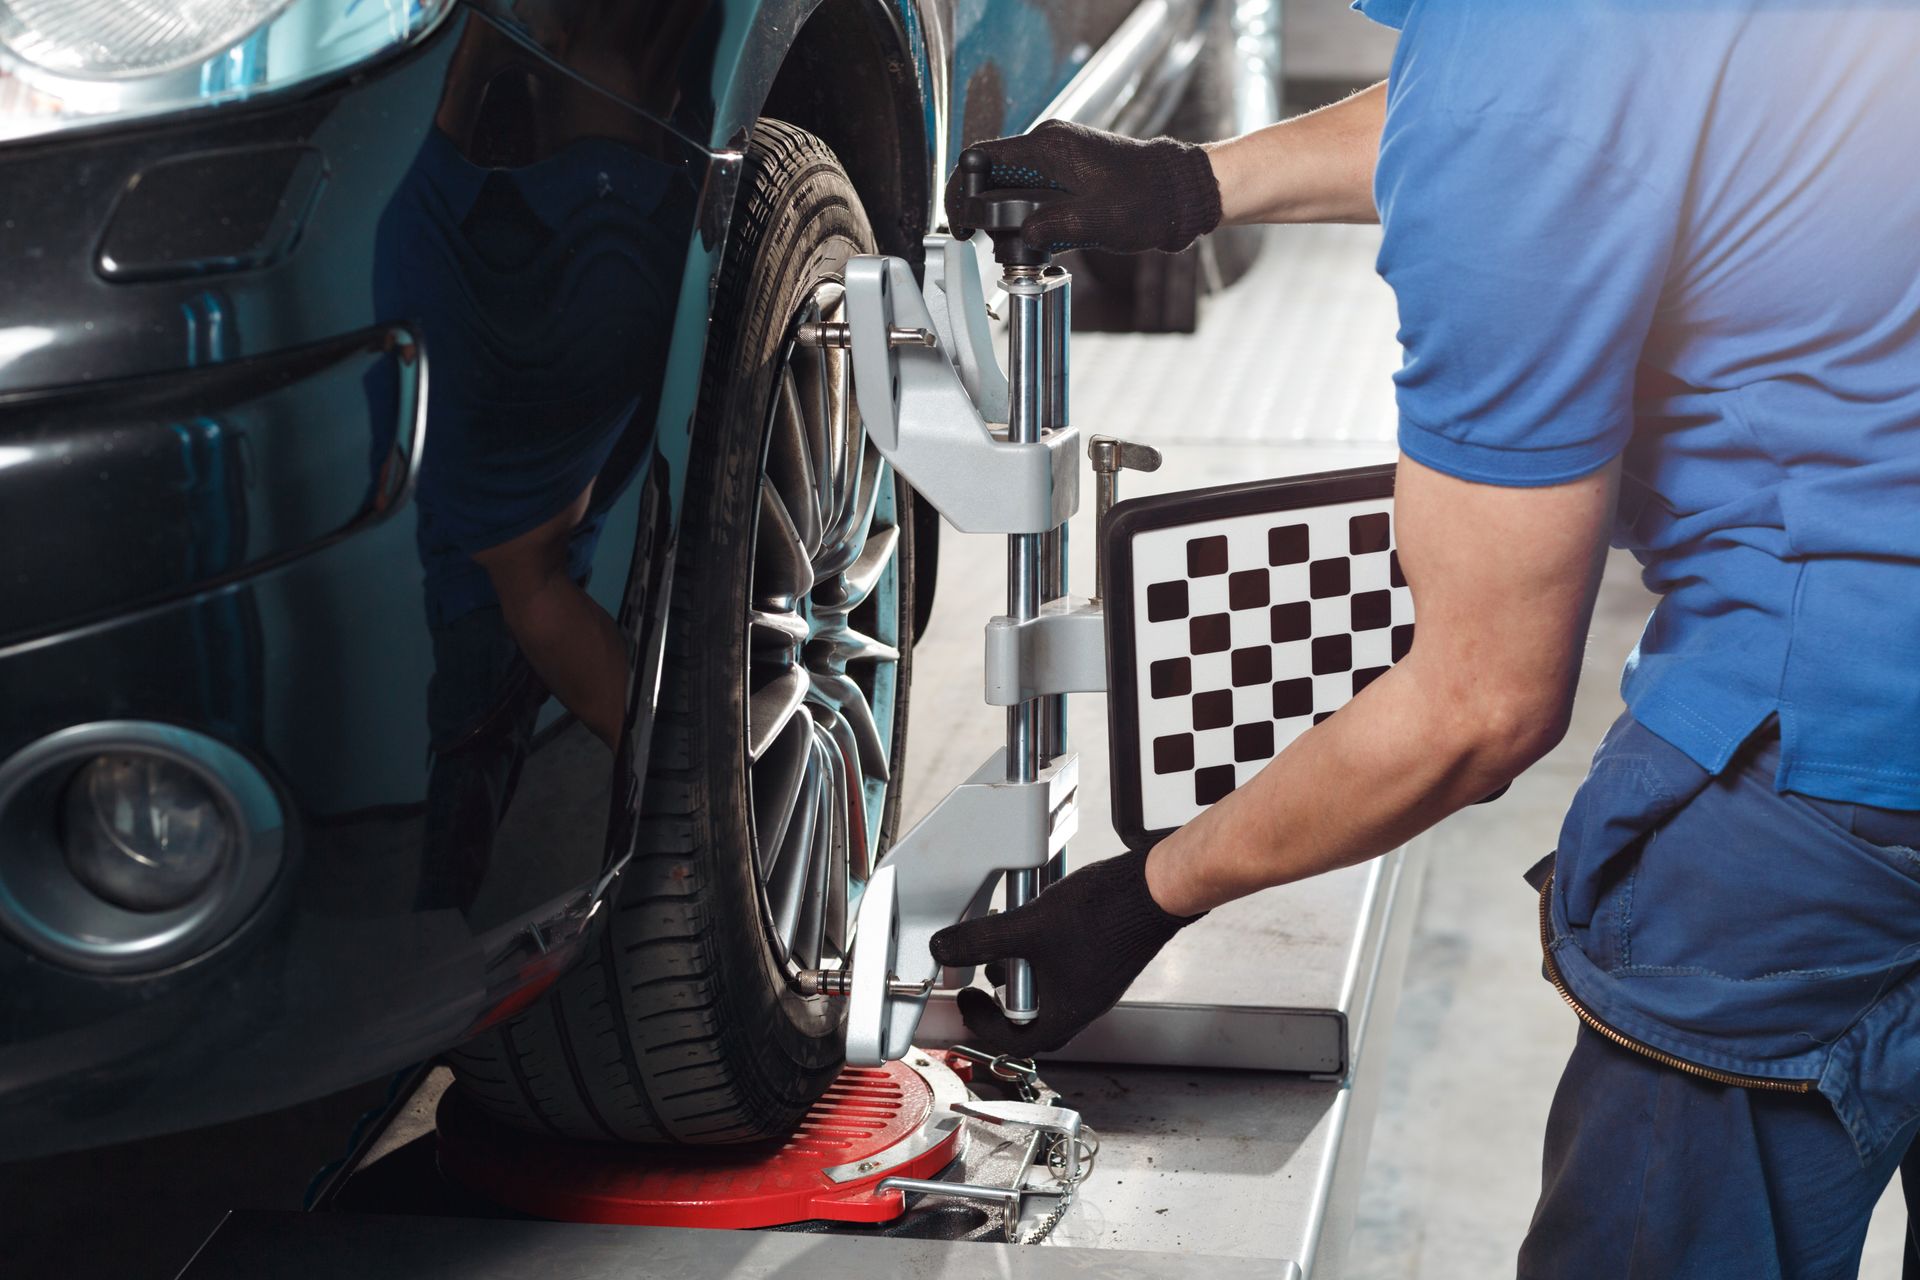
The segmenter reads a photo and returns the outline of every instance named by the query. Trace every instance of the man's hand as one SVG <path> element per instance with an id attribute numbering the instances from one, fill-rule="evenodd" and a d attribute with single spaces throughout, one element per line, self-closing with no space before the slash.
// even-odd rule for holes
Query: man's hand
<path id="1" fill-rule="evenodd" d="M 1056 187 L 1071 197 L 1051 203 L 1029 218 L 1021 236 L 1034 249 L 1052 253 L 1071 248 L 1098 248 L 1117 252 L 1180 251 L 1221 222 L 1221 192 L 1205 149 L 1167 137 L 1139 140 L 1051 119 L 1029 133 L 975 144 L 993 160 L 996 187 Z M 949 223 L 957 236 L 970 233 L 957 216 L 958 172 L 949 181 L 946 198 Z"/>
<path id="2" fill-rule="evenodd" d="M 1199 918 L 1171 916 L 1155 902 L 1144 879 L 1145 853 L 1127 853 L 1076 870 L 1020 909 L 967 921 L 940 931 L 931 940 L 932 955 L 944 965 L 969 966 L 1020 958 L 1031 964 L 1037 996 L 1038 1017 L 1024 1025 L 1009 1022 L 990 995 L 973 987 L 959 993 L 959 1008 L 971 1039 L 988 1051 L 1025 1056 L 1058 1049 L 1119 1000 L 1135 978 L 1181 928 Z"/>

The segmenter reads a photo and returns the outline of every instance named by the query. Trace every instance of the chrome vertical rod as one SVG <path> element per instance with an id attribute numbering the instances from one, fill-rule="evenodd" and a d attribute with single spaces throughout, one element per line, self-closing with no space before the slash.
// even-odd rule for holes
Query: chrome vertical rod
<path id="1" fill-rule="evenodd" d="M 1044 296 L 1043 316 L 1047 382 L 1047 401 L 1042 427 L 1047 431 L 1064 430 L 1069 424 L 1068 367 L 1068 338 L 1070 326 L 1069 275 L 1062 267 L 1048 267 L 1045 278 L 1053 285 Z M 1068 590 L 1069 529 L 1065 523 L 1043 536 L 1042 601 L 1064 597 Z M 1068 744 L 1067 698 L 1058 694 L 1042 698 L 1042 758 L 1049 761 L 1065 752 Z M 1066 873 L 1066 852 L 1064 848 L 1039 874 L 1041 891 Z"/>
<path id="2" fill-rule="evenodd" d="M 1007 266 L 1002 282 L 1009 303 L 1009 441 L 1028 444 L 1040 440 L 1051 401 L 1046 319 L 1046 296 L 1039 268 Z M 1014 534 L 1008 538 L 1008 615 L 1017 620 L 1037 617 L 1042 599 L 1045 543 L 1050 534 Z M 1029 699 L 1008 709 L 1007 752 L 1009 781 L 1030 782 L 1036 779 L 1044 760 L 1040 701 Z M 1030 1019 L 1036 1008 L 1031 969 L 1023 959 L 1009 960 L 1004 1008 L 1015 1021 Z M 1006 899 L 1009 910 L 1027 904 L 1039 890 L 1039 873 L 1032 870 L 1008 873 Z"/>

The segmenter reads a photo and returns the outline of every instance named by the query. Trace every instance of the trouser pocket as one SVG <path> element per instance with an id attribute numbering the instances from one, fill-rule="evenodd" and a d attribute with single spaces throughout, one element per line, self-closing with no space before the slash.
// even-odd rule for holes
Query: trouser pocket
<path id="1" fill-rule="evenodd" d="M 1644 842 L 1628 873 L 1630 896 L 1622 904 L 1624 951 L 1613 971 L 1648 974 L 1687 969 L 1745 982 L 1806 979 L 1873 970 L 1911 950 L 1920 935 L 1920 855 L 1861 839 L 1797 796 L 1776 793 L 1748 773 L 1718 778 Z"/>
<path id="2" fill-rule="evenodd" d="M 1830 1043 L 1920 958 L 1920 854 L 1857 837 L 1832 814 L 1794 795 L 1774 792 L 1769 770 L 1742 768 L 1715 778 L 1618 862 L 1597 903 L 1584 949 L 1642 1009 L 1675 1028 L 1743 1042 L 1756 1051 L 1783 1053 Z"/>
<path id="3" fill-rule="evenodd" d="M 1708 781 L 1705 772 L 1675 749 L 1623 715 L 1604 740 L 1564 822 L 1554 861 L 1554 889 L 1568 932 L 1596 966 L 1608 971 L 1623 963 L 1631 912 L 1634 869 L 1647 840 Z"/>

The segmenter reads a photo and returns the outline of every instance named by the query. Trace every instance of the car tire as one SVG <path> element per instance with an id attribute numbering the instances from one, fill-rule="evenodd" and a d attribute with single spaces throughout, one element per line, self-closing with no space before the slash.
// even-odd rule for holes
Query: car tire
<path id="1" fill-rule="evenodd" d="M 529 1008 L 449 1055 L 460 1092 L 510 1126 L 568 1139 L 695 1144 L 752 1142 L 789 1133 L 841 1070 L 845 1041 L 839 1002 L 799 992 L 795 973 L 842 963 L 859 886 L 890 842 L 898 817 L 914 619 L 913 496 L 866 441 L 851 401 L 846 353 L 798 344 L 799 322 L 838 317 L 838 284 L 851 255 L 876 251 L 871 226 L 844 169 L 823 141 L 785 123 L 762 121 L 751 136 L 711 317 L 694 440 L 686 476 L 662 674 L 636 849 L 620 877 L 595 949 Z M 888 565 L 860 592 L 880 550 L 891 547 Z M 791 889 L 796 875 L 806 888 L 796 917 Z M 858 724 L 857 693 L 865 693 L 868 724 Z M 812 405 L 822 426 L 798 422 Z M 802 576 L 793 552 L 811 557 Z"/>

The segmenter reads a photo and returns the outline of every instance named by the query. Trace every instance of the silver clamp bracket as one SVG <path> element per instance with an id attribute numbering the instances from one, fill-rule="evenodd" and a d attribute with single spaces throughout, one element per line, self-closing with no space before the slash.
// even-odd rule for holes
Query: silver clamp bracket
<path id="1" fill-rule="evenodd" d="M 959 1114 L 1006 1127 L 1031 1129 L 1043 1133 L 1057 1133 L 1064 1139 L 1063 1154 L 1066 1182 L 1078 1182 L 1081 1178 L 1080 1158 L 1082 1119 L 1078 1111 L 1060 1106 L 1020 1101 L 968 1101 L 955 1103 L 953 1109 Z"/>
<path id="2" fill-rule="evenodd" d="M 939 969 L 929 944 L 937 930 L 985 910 L 1003 877 L 1008 909 L 1018 909 L 1064 870 L 1064 849 L 1077 827 L 1077 759 L 1068 749 L 1064 693 L 1105 688 L 1104 641 L 1099 611 L 1068 597 L 1064 528 L 1078 506 L 1078 437 L 1067 415 L 1068 272 L 1006 249 L 1006 226 L 996 248 L 1008 297 L 1008 374 L 996 360 L 973 246 L 936 235 L 925 240 L 929 264 L 924 290 L 904 260 L 871 255 L 853 258 L 845 274 L 845 323 L 803 328 L 800 342 L 850 348 L 855 394 L 868 438 L 901 476 L 961 531 L 1009 536 L 1008 615 L 988 627 L 989 704 L 1009 707 L 1007 744 L 898 842 L 864 889 L 851 959 L 845 973 L 803 974 L 800 989 L 848 996 L 847 1061 L 862 1066 L 896 1059 L 908 1050 Z M 1002 1006 L 1010 1020 L 1031 1021 L 1038 1007 L 1029 965 L 1009 958 Z M 990 200 L 995 218 L 1013 207 Z"/>
<path id="3" fill-rule="evenodd" d="M 856 256 L 847 267 L 845 294 L 856 398 L 868 436 L 902 476 L 961 532 L 996 534 L 1044 533 L 1063 524 L 1079 506 L 1078 431 L 1064 426 L 1031 443 L 1009 443 L 1004 424 L 982 417 L 983 411 L 1005 413 L 1008 387 L 991 350 L 982 295 L 970 247 L 941 236 L 927 237 L 929 258 L 940 260 L 939 280 L 925 295 L 905 260 L 875 255 Z M 934 345 L 901 337 L 924 332 L 937 337 Z"/>
<path id="4" fill-rule="evenodd" d="M 989 423 L 1005 423 L 1009 416 L 1009 385 L 995 354 L 979 259 L 973 242 L 937 234 L 924 237 L 925 266 L 923 290 L 938 336 L 978 412 Z"/>
<path id="5" fill-rule="evenodd" d="M 989 705 L 1010 706 L 1044 695 L 1084 692 L 1104 692 L 1107 688 L 1104 611 L 1099 603 L 1076 597 L 1062 597 L 1044 603 L 1037 617 L 1021 620 L 999 615 L 988 622 L 985 635 L 985 700 Z"/>
<path id="6" fill-rule="evenodd" d="M 847 1061 L 855 1066 L 875 1066 L 908 1053 L 939 966 L 930 956 L 932 934 L 982 906 L 1003 872 L 1043 868 L 1077 832 L 1078 757 L 1070 754 L 1055 759 L 1030 782 L 1008 782 L 1005 751 L 998 751 L 898 841 L 864 891 L 859 909 L 848 1008 Z M 978 856 L 955 856 L 961 850 L 979 850 Z"/>
<path id="7" fill-rule="evenodd" d="M 1008 1130 L 1024 1131 L 1027 1137 L 1013 1175 L 1006 1186 L 893 1177 L 880 1183 L 880 1192 L 900 1191 L 992 1205 L 1000 1210 L 1007 1242 L 1030 1245 L 1045 1242 L 1073 1205 L 1078 1187 L 1091 1175 L 1099 1139 L 1077 1110 L 1060 1105 L 1059 1095 L 1040 1080 L 1030 1061 L 990 1056 L 962 1045 L 952 1050 L 983 1065 L 998 1079 L 1019 1082 L 1021 1101 L 984 1101 L 971 1096 L 947 1103 L 956 1122 L 963 1117 Z M 1024 1200 L 1030 1193 L 1054 1197 L 1056 1206 L 1032 1231 L 1023 1236 L 1018 1232 Z M 1052 1186 L 1030 1186 L 1029 1177 L 1038 1162 L 1054 1180 Z"/>

